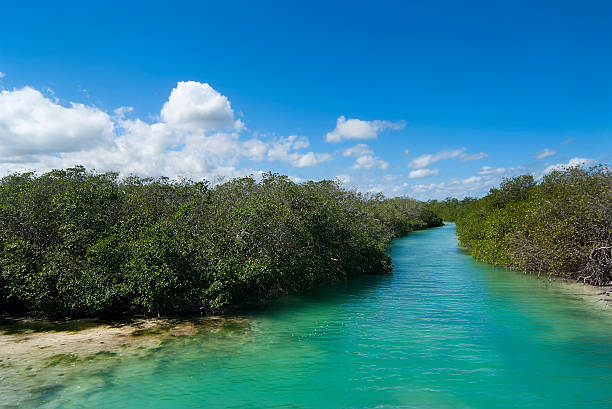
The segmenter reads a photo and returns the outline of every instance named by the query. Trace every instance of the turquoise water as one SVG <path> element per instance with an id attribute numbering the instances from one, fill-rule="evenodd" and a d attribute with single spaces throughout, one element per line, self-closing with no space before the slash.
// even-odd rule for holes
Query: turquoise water
<path id="1" fill-rule="evenodd" d="M 395 241 L 390 248 L 395 268 L 394 275 L 359 278 L 350 282 L 324 287 L 305 295 L 287 297 L 249 317 L 249 326 L 234 325 L 215 332 L 204 331 L 192 336 L 173 337 L 140 357 L 110 357 L 94 368 L 84 364 L 37 393 L 34 407 L 55 408 L 214 408 L 218 407 L 321 408 L 612 408 L 612 315 L 557 284 L 475 262 L 458 249 L 453 224 L 440 228 L 415 233 Z"/>

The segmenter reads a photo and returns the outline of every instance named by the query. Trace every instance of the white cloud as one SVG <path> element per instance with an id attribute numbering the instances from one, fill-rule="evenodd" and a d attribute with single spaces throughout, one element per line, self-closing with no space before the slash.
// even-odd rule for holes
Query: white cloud
<path id="1" fill-rule="evenodd" d="M 72 152 L 90 149 L 97 146 L 110 144 L 113 137 L 113 123 L 109 115 L 97 108 L 74 103 L 69 107 L 62 106 L 51 101 L 35 89 L 28 87 L 11 91 L 4 90 L 0 92 L 0 157 L 4 157 L 59 152 Z"/>
<path id="2" fill-rule="evenodd" d="M 65 107 L 29 87 L 17 90 L 0 92 L 0 173 L 4 174 L 28 170 L 43 171 L 81 164 L 100 171 L 115 170 L 123 174 L 133 173 L 144 176 L 182 176 L 214 180 L 220 177 L 235 177 L 255 172 L 255 170 L 239 167 L 243 158 L 256 162 L 267 161 L 280 161 L 298 168 L 317 165 L 333 158 L 330 154 L 299 151 L 309 146 L 308 138 L 293 136 L 268 142 L 255 136 L 246 139 L 241 136 L 242 123 L 235 120 L 229 100 L 208 85 L 190 81 L 179 83 L 163 107 L 158 122 L 148 123 L 139 119 L 125 119 L 126 114 L 132 111 L 132 107 L 119 107 L 110 114 L 95 107 L 73 103 Z"/>
<path id="3" fill-rule="evenodd" d="M 478 172 L 479 175 L 488 175 L 501 174 L 506 173 L 507 169 L 502 167 L 498 168 L 496 168 L 488 166 L 483 166 Z"/>
<path id="4" fill-rule="evenodd" d="M 234 112 L 228 99 L 212 88 L 209 84 L 192 81 L 180 81 L 172 91 L 168 100 L 163 106 L 161 112 L 161 119 L 172 127 L 180 130 L 206 132 L 224 128 L 228 129 L 233 128 L 238 131 L 243 128 L 242 121 L 234 119 Z"/>
<path id="5" fill-rule="evenodd" d="M 499 178 L 491 176 L 473 176 L 462 179 L 454 179 L 444 182 L 429 184 L 423 184 L 415 185 L 412 189 L 413 195 L 419 198 L 442 198 L 450 196 L 459 198 L 472 195 L 478 195 L 484 193 L 493 186 L 499 183 Z"/>
<path id="6" fill-rule="evenodd" d="M 121 118 L 125 117 L 128 113 L 132 112 L 134 108 L 129 106 L 123 106 L 114 110 L 113 112 L 117 117 Z"/>
<path id="7" fill-rule="evenodd" d="M 0 72 L 0 78 L 4 78 L 6 75 L 4 72 Z"/>
<path id="8" fill-rule="evenodd" d="M 288 163 L 297 168 L 314 166 L 324 162 L 329 161 L 333 158 L 330 154 L 324 153 L 313 153 L 315 152 L 300 153 L 295 151 L 309 146 L 309 142 L 307 138 L 294 135 L 288 136 L 290 137 L 276 139 L 271 145 L 268 151 L 267 156 L 270 161 L 279 161 Z"/>
<path id="9" fill-rule="evenodd" d="M 351 168 L 356 170 L 363 169 L 371 169 L 376 168 L 382 170 L 386 170 L 389 164 L 383 160 L 382 160 L 371 155 L 364 155 L 357 158 L 354 165 Z"/>
<path id="10" fill-rule="evenodd" d="M 326 142 L 339 142 L 346 139 L 373 139 L 377 138 L 379 132 L 385 129 L 401 130 L 406 126 L 404 121 L 395 122 L 378 120 L 372 121 L 368 121 L 357 119 L 347 119 L 343 116 L 340 116 L 337 120 L 336 128 L 332 131 L 326 134 Z"/>
<path id="11" fill-rule="evenodd" d="M 330 154 L 324 153 L 320 153 L 306 152 L 308 153 L 298 155 L 296 159 L 291 161 L 292 166 L 299 168 L 315 166 L 321 163 L 329 161 L 333 158 Z"/>
<path id="12" fill-rule="evenodd" d="M 400 175 L 387 174 L 383 176 L 383 180 L 387 182 L 390 182 L 401 178 L 404 176 Z"/>
<path id="13" fill-rule="evenodd" d="M 423 178 L 432 175 L 436 175 L 440 172 L 439 171 L 438 169 L 434 169 L 420 168 L 422 169 L 417 169 L 410 172 L 409 171 L 408 178 L 410 179 Z"/>
<path id="14" fill-rule="evenodd" d="M 346 157 L 355 157 L 357 158 L 352 168 L 356 170 L 363 169 L 372 169 L 374 168 L 384 170 L 388 167 L 388 163 L 374 156 L 374 152 L 365 144 L 358 144 L 350 148 L 345 149 L 342 154 Z"/>
<path id="15" fill-rule="evenodd" d="M 262 141 L 258 139 L 251 139 L 243 142 L 243 147 L 245 154 L 247 158 L 253 161 L 260 161 L 264 160 L 268 151 L 268 145 Z"/>
<path id="16" fill-rule="evenodd" d="M 557 152 L 556 151 L 546 148 L 544 149 L 536 155 L 537 160 L 538 159 L 541 159 L 552 156 L 556 155 Z"/>
<path id="17" fill-rule="evenodd" d="M 414 168 L 424 168 L 441 160 L 457 158 L 462 161 L 470 161 L 485 158 L 489 155 L 483 152 L 472 154 L 466 153 L 466 148 L 464 147 L 454 150 L 447 150 L 439 152 L 435 154 L 426 154 L 417 157 L 410 162 L 408 166 Z"/>
<path id="18" fill-rule="evenodd" d="M 595 164 L 595 160 L 587 158 L 571 158 L 568 162 L 564 164 L 562 163 L 549 166 L 543 171 L 543 174 L 546 174 L 556 170 L 561 170 L 573 167 L 587 167 Z"/>
<path id="19" fill-rule="evenodd" d="M 474 176 L 463 179 L 461 182 L 463 184 L 468 184 L 468 185 L 480 182 L 483 178 L 479 176 Z"/>
<path id="20" fill-rule="evenodd" d="M 351 148 L 348 148 L 343 151 L 343 156 L 348 157 L 356 157 L 365 155 L 369 155 L 373 154 L 373 151 L 365 144 L 358 144 Z"/>
<path id="21" fill-rule="evenodd" d="M 459 160 L 464 161 L 462 162 L 477 160 L 483 159 L 488 157 L 488 155 L 487 154 L 483 152 L 479 152 L 474 154 L 464 153 L 458 156 Z"/>

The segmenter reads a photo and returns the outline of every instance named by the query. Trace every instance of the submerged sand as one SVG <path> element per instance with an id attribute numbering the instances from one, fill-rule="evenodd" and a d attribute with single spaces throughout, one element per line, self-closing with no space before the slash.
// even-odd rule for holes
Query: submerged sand
<path id="1" fill-rule="evenodd" d="M 51 391 L 69 377 L 78 376 L 80 368 L 86 367 L 91 370 L 107 365 L 108 359 L 140 356 L 145 357 L 171 338 L 194 336 L 199 333 L 213 333 L 228 328 L 240 328 L 248 331 L 250 324 L 246 318 L 202 317 L 204 318 L 182 319 L 161 318 L 157 319 L 133 319 L 128 321 L 109 323 L 93 320 L 50 321 L 26 319 L 14 319 L 0 321 L 0 408 L 19 407 L 26 407 L 28 403 Z"/>
<path id="2" fill-rule="evenodd" d="M 153 319 L 136 319 L 114 323 L 106 323 L 95 320 L 50 321 L 26 319 L 5 320 L 0 323 L 0 368 L 27 360 L 31 362 L 34 359 L 44 360 L 59 354 L 86 356 L 97 353 L 119 349 L 125 351 L 131 348 L 143 349 L 155 347 L 169 337 L 194 335 L 201 331 L 218 331 L 229 325 L 249 325 L 249 320 L 238 317 L 227 318 L 211 316 L 202 318 L 186 319 L 157 318 Z"/>
<path id="3" fill-rule="evenodd" d="M 595 286 L 578 282 L 572 280 L 558 279 L 552 279 L 552 281 L 558 284 L 563 289 L 572 295 L 578 296 L 595 307 L 612 313 L 612 286 Z"/>

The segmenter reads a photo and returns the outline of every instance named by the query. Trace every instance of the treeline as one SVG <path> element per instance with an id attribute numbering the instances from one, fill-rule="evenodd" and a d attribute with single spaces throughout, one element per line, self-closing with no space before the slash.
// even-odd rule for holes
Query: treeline
<path id="1" fill-rule="evenodd" d="M 545 176 L 538 184 L 531 175 L 524 175 L 504 180 L 499 188 L 492 189 L 488 195 L 468 205 L 458 213 L 457 232 L 461 244 L 469 249 L 476 259 L 521 270 L 574 278 L 583 282 L 598 285 L 612 284 L 612 180 L 609 167 L 599 166 L 589 169 L 573 168 L 555 171 Z"/>
<path id="2" fill-rule="evenodd" d="M 55 170 L 40 176 L 30 173 L 16 174 L 2 178 L 0 186 L 0 312 L 7 314 L 34 314 L 44 316 L 99 316 L 129 313 L 162 314 L 191 311 L 215 313 L 265 302 L 281 294 L 295 292 L 325 282 L 343 280 L 355 275 L 386 273 L 393 269 L 385 247 L 392 238 L 417 229 L 441 225 L 442 221 L 421 203 L 407 198 L 386 199 L 380 195 L 365 195 L 342 189 L 335 180 L 295 184 L 285 176 L 266 174 L 259 182 L 249 176 L 211 187 L 207 182 L 175 181 L 163 178 L 118 177 L 117 173 L 97 173 L 76 167 L 64 170 Z"/>
<path id="3" fill-rule="evenodd" d="M 436 200 L 430 200 L 426 202 L 427 208 L 440 217 L 445 221 L 449 221 L 456 222 L 463 214 L 468 205 L 476 201 L 478 199 L 471 197 L 467 197 L 461 200 L 452 197 L 448 197 L 445 199 L 440 201 Z"/>

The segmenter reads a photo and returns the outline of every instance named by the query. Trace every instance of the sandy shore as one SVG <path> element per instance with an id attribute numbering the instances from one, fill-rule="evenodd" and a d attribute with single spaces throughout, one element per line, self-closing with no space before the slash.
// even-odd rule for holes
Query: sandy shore
<path id="1" fill-rule="evenodd" d="M 249 325 L 245 318 L 225 318 L 213 316 L 193 319 L 172 319 L 168 318 L 146 319 L 136 319 L 111 324 L 93 320 L 74 320 L 58 322 L 26 319 L 14 320 L 6 320 L 0 323 L 0 364 L 6 364 L 11 361 L 19 362 L 24 356 L 31 360 L 34 355 L 43 359 L 59 354 L 88 355 L 119 348 L 123 349 L 137 347 L 154 347 L 169 337 L 194 335 L 203 330 L 210 331 L 219 330 L 228 324 Z"/>
<path id="2" fill-rule="evenodd" d="M 190 319 L 135 319 L 123 322 L 106 323 L 95 320 L 74 320 L 58 322 L 26 319 L 0 321 L 0 407 L 27 407 L 30 401 L 34 401 L 60 385 L 63 380 L 76 376 L 84 369 L 92 371 L 103 369 L 111 359 L 121 359 L 133 356 L 145 357 L 171 338 L 194 336 L 199 333 L 213 333 L 229 328 L 239 328 L 248 331 L 250 327 L 249 320 L 242 318 L 205 317 Z"/>
<path id="3" fill-rule="evenodd" d="M 608 311 L 612 314 L 612 286 L 595 286 L 578 282 L 571 280 L 553 278 L 550 280 L 556 283 L 562 288 L 572 295 L 578 296 L 583 299 L 588 303 L 592 304 L 597 308 Z"/>
<path id="4" fill-rule="evenodd" d="M 132 350 L 140 350 L 154 348 L 170 337 L 194 335 L 201 331 L 219 331 L 227 325 L 249 326 L 249 321 L 244 318 L 235 317 L 231 318 L 210 316 L 201 318 L 185 319 L 157 318 L 135 319 L 121 322 L 107 323 L 95 320 L 75 320 L 55 322 L 51 321 L 25 319 L 0 321 L 0 368 L 13 367 L 21 362 L 37 360 L 44 361 L 62 356 L 69 361 L 71 355 L 75 358 L 100 353 L 110 353 L 118 351 L 125 354 Z M 597 287 L 568 280 L 551 279 L 570 295 L 578 296 L 595 307 L 612 312 L 612 286 Z"/>

